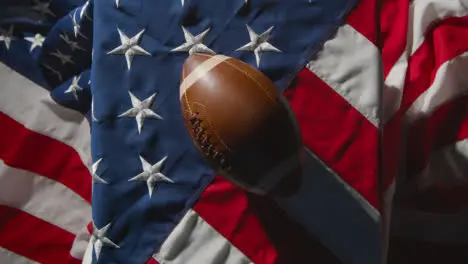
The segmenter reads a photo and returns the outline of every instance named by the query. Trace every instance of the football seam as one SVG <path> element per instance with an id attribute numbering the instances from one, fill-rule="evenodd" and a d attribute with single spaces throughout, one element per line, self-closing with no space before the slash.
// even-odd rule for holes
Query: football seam
<path id="1" fill-rule="evenodd" d="M 187 90 L 189 89 L 185 90 L 183 96 L 187 105 L 187 107 L 189 111 L 190 115 L 193 115 L 193 112 L 189 103 L 189 101 L 187 95 Z M 186 69 L 182 68 L 182 75 L 183 79 L 181 80 L 186 80 L 184 79 L 188 76 L 185 75 L 185 70 Z M 182 81 L 181 86 L 183 82 L 184 81 Z"/>
<path id="2" fill-rule="evenodd" d="M 228 151 L 232 153 L 232 152 L 231 148 L 227 146 L 227 145 L 217 131 L 217 130 L 212 123 L 208 117 L 206 121 L 209 123 L 211 130 L 219 141 Z M 192 107 L 191 106 L 190 101 L 187 94 L 190 87 L 188 87 L 183 94 L 184 100 L 190 115 L 193 115 Z M 206 106 L 198 102 L 193 102 L 191 103 L 196 103 L 201 105 L 203 107 L 207 114 L 208 114 L 208 109 L 207 111 Z M 182 76 L 184 81 L 186 77 L 187 77 L 185 73 L 185 69 L 182 69 Z M 192 136 L 192 139 L 197 142 L 198 142 L 198 140 Z M 213 69 L 217 67 L 218 65 L 217 66 L 213 68 Z"/>
<path id="3" fill-rule="evenodd" d="M 230 152 L 232 152 L 232 151 L 223 140 L 219 135 L 216 128 L 215 127 L 211 121 L 209 117 L 209 113 L 206 107 L 206 106 L 201 103 L 197 102 L 191 102 L 194 104 L 198 104 L 203 107 L 207 117 L 205 120 L 207 122 L 208 122 L 210 129 L 211 127 L 210 131 L 213 132 L 216 137 L 225 148 Z"/>
<path id="4" fill-rule="evenodd" d="M 229 60 L 226 60 L 225 63 L 226 63 L 230 66 L 246 75 L 249 79 L 255 83 L 258 88 L 269 98 L 271 102 L 275 104 L 275 100 L 274 99 L 260 83 L 256 81 L 254 77 L 247 72 L 241 69 L 232 63 L 229 62 Z"/>
<path id="5" fill-rule="evenodd" d="M 247 72 L 241 69 L 234 64 L 229 62 L 229 59 L 228 59 L 220 63 L 211 69 L 209 72 L 211 71 L 223 63 L 225 63 L 227 64 L 236 70 L 242 73 L 247 76 L 250 80 L 254 82 L 259 89 L 268 97 L 273 104 L 275 104 L 276 103 L 275 98 L 273 98 L 261 84 L 255 80 L 255 78 Z M 201 53 L 198 54 L 198 55 L 206 57 L 211 58 L 209 55 Z M 235 59 L 231 57 L 230 59 Z M 185 75 L 184 78 L 185 80 Z"/>

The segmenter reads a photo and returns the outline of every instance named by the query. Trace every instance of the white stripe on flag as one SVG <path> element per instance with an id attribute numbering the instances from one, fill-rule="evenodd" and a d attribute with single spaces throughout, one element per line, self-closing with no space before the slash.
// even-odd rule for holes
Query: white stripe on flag
<path id="1" fill-rule="evenodd" d="M 424 37 L 427 30 L 435 21 L 450 17 L 462 17 L 468 15 L 468 2 L 464 0 L 446 1 L 448 0 L 415 0 L 410 6 L 409 15 L 408 40 L 410 44 L 410 53 L 411 55 L 421 46 L 424 41 Z"/>
<path id="2" fill-rule="evenodd" d="M 364 116 L 372 123 L 377 126 L 378 122 L 378 109 L 379 105 L 377 84 L 378 84 L 379 69 L 378 65 L 380 57 L 379 52 L 375 45 L 352 27 L 348 25 L 344 25 L 338 29 L 335 37 L 325 42 L 323 48 L 318 54 L 318 58 L 308 63 L 307 68 L 314 73 L 345 99 Z"/>
<path id="3" fill-rule="evenodd" d="M 432 85 L 417 98 L 416 101 L 412 104 L 405 117 L 407 121 L 412 122 L 418 119 L 431 114 L 435 110 L 443 104 L 455 99 L 468 93 L 468 76 L 467 72 L 468 66 L 468 52 L 466 52 L 444 63 L 438 68 Z"/>
<path id="4" fill-rule="evenodd" d="M 163 244 L 158 252 L 152 257 L 162 264 L 208 263 L 213 264 L 253 264 L 241 251 L 234 246 L 200 217 L 195 211 L 189 210 Z"/>
<path id="5" fill-rule="evenodd" d="M 425 189 L 436 184 L 443 183 L 441 184 L 459 186 L 465 184 L 468 180 L 468 174 L 466 173 L 468 170 L 468 139 L 465 139 L 445 147 L 432 153 L 424 169 L 417 177 L 417 184 L 419 189 Z"/>
<path id="6" fill-rule="evenodd" d="M 74 234 L 78 232 L 91 221 L 91 206 L 77 194 L 62 184 L 31 172 L 7 166 L 0 159 L 0 204 L 21 210 Z"/>
<path id="7" fill-rule="evenodd" d="M 402 54 L 399 59 L 391 69 L 385 81 L 385 85 L 387 86 L 387 90 L 395 89 L 399 92 L 386 93 L 384 100 L 392 105 L 386 107 L 384 121 L 388 120 L 398 111 L 405 82 L 407 68 L 408 66 L 408 57 L 414 54 L 424 42 L 424 37 L 427 30 L 435 21 L 450 17 L 462 17 L 468 15 L 468 10 L 466 2 L 460 1 L 434 0 L 416 0 L 410 5 L 409 14 L 409 21 L 407 35 L 407 46 L 405 50 Z M 398 95 L 398 99 L 394 97 Z"/>
<path id="8" fill-rule="evenodd" d="M 9 264 L 40 264 L 23 256 L 19 255 L 4 248 L 0 247 L 0 263 Z"/>
<path id="9" fill-rule="evenodd" d="M 384 94 L 383 98 L 384 102 L 384 116 L 382 122 L 385 123 L 397 112 L 400 107 L 403 90 L 405 83 L 406 74 L 408 65 L 408 53 L 406 49 L 394 65 L 390 70 L 385 80 Z"/>
<path id="10" fill-rule="evenodd" d="M 82 114 L 78 112 L 59 105 L 50 96 L 49 92 L 2 63 L 0 63 L 0 80 L 2 81 L 0 89 L 0 111 L 4 113 L 22 124 L 27 128 L 38 133 L 48 136 L 70 146 L 77 151 L 86 167 L 91 168 L 90 141 L 90 127 L 88 122 Z"/>
<path id="11" fill-rule="evenodd" d="M 465 227 L 468 222 L 468 208 L 465 208 L 455 213 L 448 213 L 440 214 L 420 211 L 410 207 L 400 207 L 394 207 L 391 225 L 392 235 L 403 238 L 415 240 L 421 240 L 435 244 L 468 245 L 468 229 L 459 227 Z M 443 148 L 433 153 L 432 154 L 424 170 L 418 177 L 417 181 L 418 189 L 423 190 L 429 188 L 435 184 L 440 183 L 447 185 L 458 186 L 466 183 L 467 179 L 466 171 L 468 171 L 468 139 L 465 139 Z M 402 190 L 403 193 L 410 193 L 411 189 L 407 190 Z"/>
<path id="12" fill-rule="evenodd" d="M 91 238 L 91 234 L 88 231 L 88 230 L 87 226 L 84 226 L 76 236 L 71 249 L 70 251 L 70 255 L 75 258 L 78 259 L 84 259 L 88 245 L 89 242 Z"/>
<path id="13" fill-rule="evenodd" d="M 83 257 L 82 264 L 90 264 L 92 263 L 93 249 L 93 245 L 91 240 L 89 240 Z"/>

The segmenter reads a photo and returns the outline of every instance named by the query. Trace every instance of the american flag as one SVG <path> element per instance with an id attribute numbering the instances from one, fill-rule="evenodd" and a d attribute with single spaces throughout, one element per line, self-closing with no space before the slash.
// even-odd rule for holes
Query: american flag
<path id="1" fill-rule="evenodd" d="M 468 84 L 468 0 L 363 0 L 359 1 L 331 0 L 276 1 L 258 0 L 211 1 L 207 0 L 157 1 L 140 0 L 60 1 L 23 0 L 0 2 L 0 263 L 202 263 L 353 263 L 391 263 L 465 263 L 468 259 L 468 182 L 468 99 L 466 95 Z M 210 51 L 244 60 L 265 73 L 284 91 L 299 122 L 306 151 L 305 180 L 299 193 L 289 198 L 265 198 L 246 193 L 212 172 L 193 148 L 183 127 L 178 96 L 181 65 L 191 51 Z"/>

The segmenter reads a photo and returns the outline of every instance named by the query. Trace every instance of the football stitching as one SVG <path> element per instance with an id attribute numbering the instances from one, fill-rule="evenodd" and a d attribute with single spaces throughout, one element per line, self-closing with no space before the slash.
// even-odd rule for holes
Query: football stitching
<path id="1" fill-rule="evenodd" d="M 189 102 L 190 102 L 187 95 L 188 89 L 194 85 L 196 83 L 208 73 L 212 71 L 215 68 L 219 66 L 219 63 L 217 66 L 207 72 L 189 87 L 185 90 L 184 95 L 185 100 L 187 105 L 187 107 L 191 116 L 194 114 L 191 106 Z M 206 120 L 209 124 L 212 131 L 221 144 L 230 152 L 232 152 L 231 148 L 227 146 L 223 139 L 219 136 L 218 132 L 211 122 L 209 118 Z M 184 81 L 187 76 L 185 74 L 185 70 L 182 66 L 182 82 Z M 206 110 L 206 106 L 198 102 L 191 102 L 194 104 L 198 104 L 203 107 L 203 108 L 208 115 L 208 110 Z M 206 57 L 211 57 L 204 54 L 199 54 L 197 55 L 202 55 Z"/>
<path id="2" fill-rule="evenodd" d="M 183 95 L 186 104 L 189 111 L 189 122 L 191 125 L 194 138 L 202 150 L 204 154 L 220 163 L 222 169 L 229 170 L 230 166 L 226 164 L 226 157 L 223 151 L 218 151 L 217 144 L 211 142 L 209 137 L 214 136 L 219 140 L 217 140 L 228 152 L 232 153 L 232 151 L 222 139 L 208 117 L 209 115 L 205 105 L 198 102 L 192 102 L 188 99 L 187 90 L 191 87 L 187 87 Z M 269 94 L 267 89 L 258 82 L 252 75 L 226 60 L 225 61 L 228 65 L 247 76 L 267 97 L 274 105 L 276 102 L 273 96 Z M 194 113 L 191 104 L 197 104 L 201 106 L 206 113 L 207 118 L 204 119 L 198 118 L 199 112 Z M 200 124 L 207 121 L 210 129 L 206 129 Z M 187 77 L 185 74 L 185 70 L 183 67 L 182 71 L 183 81 Z M 218 66 L 222 64 L 221 63 L 204 74 L 204 76 Z M 204 54 L 198 54 L 207 57 L 211 57 Z M 212 133 L 205 133 L 210 132 Z"/>
<path id="3" fill-rule="evenodd" d="M 217 66 L 207 72 L 202 76 L 194 83 L 191 86 L 186 89 L 183 95 L 186 104 L 189 111 L 190 116 L 194 115 L 187 93 L 188 93 L 188 89 L 191 87 L 208 73 L 210 72 L 219 65 L 219 63 Z M 219 135 L 216 129 L 209 119 L 209 117 L 206 121 L 208 122 L 212 131 L 221 144 L 230 152 L 232 152 L 232 151 L 223 140 Z M 208 111 L 206 110 L 206 106 L 198 102 L 191 102 L 194 104 L 198 104 L 203 107 L 204 111 L 208 114 Z M 185 70 L 186 69 L 182 68 L 182 84 L 186 77 Z M 207 57 L 211 57 L 204 54 L 200 54 L 198 55 L 203 55 Z"/>
<path id="4" fill-rule="evenodd" d="M 228 152 L 231 152 L 229 148 L 226 146 L 213 127 L 209 119 L 203 119 L 199 118 L 200 112 L 197 111 L 189 116 L 189 122 L 192 128 L 192 134 L 198 144 L 204 155 L 215 161 L 222 170 L 228 170 L 232 167 L 228 163 L 228 158 L 226 154 L 226 148 L 224 151 L 219 148 L 219 144 L 213 143 L 210 139 L 214 136 L 226 147 Z M 203 126 L 202 122 L 208 122 L 211 129 L 207 129 Z M 196 103 L 202 106 L 202 104 Z"/>
<path id="5" fill-rule="evenodd" d="M 228 152 L 232 153 L 232 150 L 227 146 L 223 140 L 219 135 L 216 129 L 208 118 L 206 120 L 198 119 L 199 123 L 200 124 L 204 121 L 208 122 L 210 129 L 209 130 L 205 129 L 200 125 L 200 126 L 201 131 L 197 132 L 197 128 L 191 120 L 194 117 L 200 113 L 197 112 L 196 114 L 194 113 L 189 99 L 187 93 L 188 87 L 183 94 L 183 102 L 186 106 L 188 113 L 190 117 L 189 122 L 191 126 L 192 130 L 191 136 L 193 140 L 197 142 L 204 154 L 217 162 L 223 170 L 229 170 L 230 166 L 226 164 L 227 158 L 224 151 L 218 151 L 217 144 L 212 143 L 210 140 L 210 136 L 215 136 L 217 140 Z M 192 102 L 192 104 L 198 104 L 203 108 L 206 113 L 207 117 L 209 116 L 205 105 L 197 102 Z M 185 69 L 182 69 L 182 74 L 183 80 L 186 78 Z M 212 133 L 207 133 L 206 137 L 202 138 L 202 133 L 208 131 Z"/>
<path id="6" fill-rule="evenodd" d="M 217 130 L 209 118 L 209 113 L 204 104 L 197 102 L 192 102 L 193 104 L 197 104 L 201 106 L 206 113 L 207 118 L 204 120 L 199 119 L 203 122 L 204 121 L 208 122 L 210 129 L 210 130 L 223 146 L 230 152 L 232 152 L 232 151 L 219 135 L 219 134 L 217 131 Z M 191 115 L 195 114 L 192 111 Z"/>

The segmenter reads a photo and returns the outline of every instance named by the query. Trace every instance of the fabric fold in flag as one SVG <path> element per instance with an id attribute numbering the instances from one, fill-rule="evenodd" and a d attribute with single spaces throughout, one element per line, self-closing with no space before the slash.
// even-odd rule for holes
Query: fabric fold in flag
<path id="1" fill-rule="evenodd" d="M 468 200 L 466 196 L 467 126 L 466 95 L 466 57 L 467 1 L 351 0 L 278 1 L 264 0 L 194 0 L 176 1 L 112 0 L 16 1 L 8 0 L 0 4 L 0 125 L 6 133 L 0 141 L 0 184 L 6 191 L 1 197 L 0 226 L 11 231 L 0 233 L 0 262 L 11 263 L 106 263 L 192 263 L 245 264 L 302 263 L 303 259 L 326 264 L 358 264 L 367 263 L 408 264 L 423 260 L 427 264 L 468 259 L 462 234 Z M 179 91 L 182 63 L 196 51 L 233 57 L 249 64 L 269 77 L 288 100 L 299 124 L 304 145 L 305 162 L 302 186 L 298 193 L 286 198 L 257 196 L 247 193 L 214 173 L 193 146 L 185 129 L 181 113 Z"/>
<path id="2" fill-rule="evenodd" d="M 316 1 L 312 3 L 296 1 L 281 4 L 264 1 L 248 3 L 244 1 L 216 2 L 202 0 L 188 1 L 183 6 L 175 1 L 135 2 L 131 4 L 120 1 L 117 8 L 114 2 L 94 2 L 94 28 L 93 37 L 94 59 L 91 71 L 94 112 L 99 122 L 92 124 L 92 144 L 93 160 L 103 159 L 99 165 L 107 167 L 100 176 L 104 178 L 108 175 L 109 184 L 95 184 L 93 195 L 93 218 L 98 228 L 112 224 L 106 236 L 121 247 L 103 246 L 95 263 L 102 263 L 132 256 L 128 263 L 141 263 L 159 248 L 169 234 L 164 232 L 173 229 L 214 176 L 212 171 L 196 152 L 183 127 L 178 94 L 182 64 L 189 54 L 195 51 L 213 52 L 245 61 L 260 70 L 276 83 L 280 90 L 284 91 L 297 73 L 314 55 L 322 42 L 332 35 L 356 2 L 352 1 Z M 158 182 L 149 194 L 145 182 L 128 180 L 142 172 L 139 155 L 152 165 L 167 156 L 160 172 L 170 180 Z M 131 107 L 128 92 L 140 100 L 156 94 L 150 109 L 162 118 L 141 117 L 141 123 L 137 125 L 134 120 L 121 116 Z M 130 14 L 142 11 L 133 18 L 121 16 L 127 9 Z M 109 207 L 109 201 L 118 205 Z"/>

